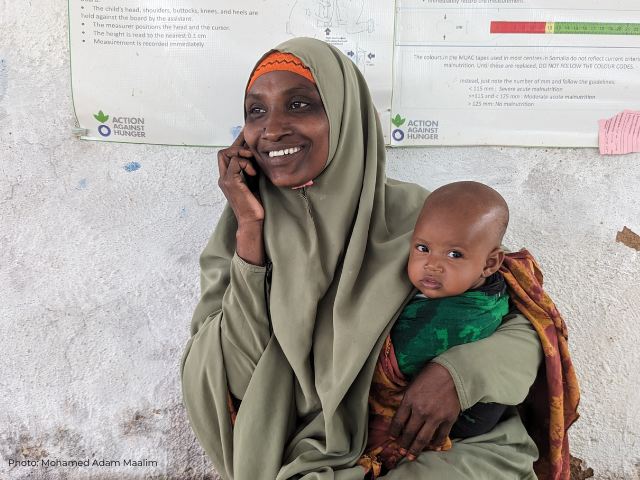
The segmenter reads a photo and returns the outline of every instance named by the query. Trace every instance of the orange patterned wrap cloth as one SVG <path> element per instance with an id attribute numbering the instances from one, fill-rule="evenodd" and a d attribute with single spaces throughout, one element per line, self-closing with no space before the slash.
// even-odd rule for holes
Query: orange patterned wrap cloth
<path id="1" fill-rule="evenodd" d="M 552 301 L 542 288 L 543 276 L 536 261 L 528 251 L 523 250 L 519 252 L 507 254 L 500 271 L 504 275 L 511 300 L 533 325 L 541 340 L 545 358 L 545 365 L 540 371 L 526 399 L 519 407 L 519 412 L 526 429 L 538 447 L 540 456 L 538 461 L 534 463 L 534 469 L 539 480 L 566 480 L 570 479 L 569 448 L 567 430 L 579 417 L 577 410 L 580 398 L 578 382 L 570 356 L 567 342 L 568 334 L 565 322 Z"/>

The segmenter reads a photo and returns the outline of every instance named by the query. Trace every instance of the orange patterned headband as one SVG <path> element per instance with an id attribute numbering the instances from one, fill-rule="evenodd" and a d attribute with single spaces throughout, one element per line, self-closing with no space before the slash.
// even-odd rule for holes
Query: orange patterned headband
<path id="1" fill-rule="evenodd" d="M 299 58 L 292 54 L 287 53 L 283 53 L 276 51 L 267 56 L 255 69 L 248 86 L 247 91 L 250 89 L 253 83 L 260 75 L 275 71 L 290 71 L 300 75 L 315 83 L 313 76 L 310 70 Z"/>

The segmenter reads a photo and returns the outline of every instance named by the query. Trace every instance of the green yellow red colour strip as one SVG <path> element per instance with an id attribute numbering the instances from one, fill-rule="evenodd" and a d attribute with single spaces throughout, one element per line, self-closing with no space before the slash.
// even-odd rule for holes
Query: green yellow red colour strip
<path id="1" fill-rule="evenodd" d="M 491 21 L 490 33 L 497 34 L 567 34 L 590 35 L 640 35 L 640 24 L 634 23 L 610 23 L 588 22 L 525 22 Z"/>

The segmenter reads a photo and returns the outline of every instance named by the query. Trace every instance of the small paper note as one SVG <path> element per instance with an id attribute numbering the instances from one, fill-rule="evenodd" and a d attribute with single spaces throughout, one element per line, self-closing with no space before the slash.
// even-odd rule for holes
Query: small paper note
<path id="1" fill-rule="evenodd" d="M 640 111 L 634 111 L 626 110 L 609 119 L 603 119 L 598 121 L 600 126 L 599 133 L 599 148 L 601 154 L 624 154 L 634 152 L 640 152 Z"/>

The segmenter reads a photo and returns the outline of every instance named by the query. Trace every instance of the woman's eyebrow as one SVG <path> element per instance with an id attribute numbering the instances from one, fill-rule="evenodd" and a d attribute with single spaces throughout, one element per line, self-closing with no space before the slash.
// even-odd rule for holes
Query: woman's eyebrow
<path id="1" fill-rule="evenodd" d="M 287 89 L 283 92 L 286 94 L 292 94 L 298 92 L 303 92 L 308 93 L 312 91 L 312 89 L 306 86 L 298 86 Z"/>
<path id="2" fill-rule="evenodd" d="M 309 94 L 313 92 L 309 87 L 305 86 L 295 86 L 297 87 L 292 87 L 282 92 L 285 95 L 291 95 L 297 93 L 305 93 Z M 248 93 L 246 96 L 247 99 L 251 98 L 254 99 L 260 99 L 264 97 L 264 94 Z"/>

